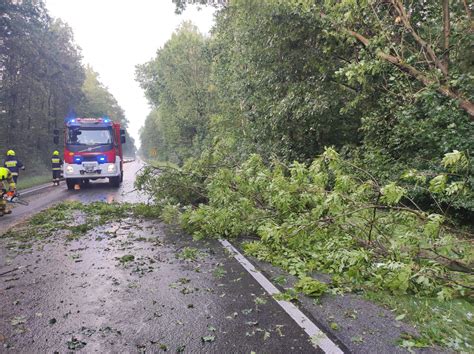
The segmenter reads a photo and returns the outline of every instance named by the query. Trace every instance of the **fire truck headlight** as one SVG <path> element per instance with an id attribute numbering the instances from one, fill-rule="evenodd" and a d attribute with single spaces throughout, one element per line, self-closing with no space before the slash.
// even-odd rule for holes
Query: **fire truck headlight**
<path id="1" fill-rule="evenodd" d="M 74 168 L 71 166 L 67 166 L 66 169 L 66 173 L 71 174 L 74 172 Z"/>
<path id="2" fill-rule="evenodd" d="M 114 164 L 110 164 L 108 167 L 108 169 L 107 169 L 109 173 L 113 173 L 116 172 L 116 166 Z"/>

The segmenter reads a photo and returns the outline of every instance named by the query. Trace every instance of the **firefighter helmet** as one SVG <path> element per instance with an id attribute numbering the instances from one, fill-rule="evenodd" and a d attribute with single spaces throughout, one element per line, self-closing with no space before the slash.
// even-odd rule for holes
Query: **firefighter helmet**
<path id="1" fill-rule="evenodd" d="M 59 156 L 59 151 L 55 150 L 53 153 L 53 156 Z"/>
<path id="2" fill-rule="evenodd" d="M 7 152 L 7 156 L 15 156 L 15 151 L 11 150 L 8 150 Z"/>

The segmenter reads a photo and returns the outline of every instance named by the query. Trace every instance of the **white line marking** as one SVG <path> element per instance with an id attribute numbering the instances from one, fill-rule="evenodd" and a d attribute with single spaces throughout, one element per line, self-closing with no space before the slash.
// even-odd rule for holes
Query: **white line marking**
<path id="1" fill-rule="evenodd" d="M 37 187 L 33 187 L 25 190 L 21 190 L 19 191 L 21 195 L 26 195 L 48 188 L 53 186 L 49 183 L 47 184 L 41 185 Z"/>
<path id="2" fill-rule="evenodd" d="M 292 303 L 287 301 L 279 300 L 275 300 L 285 311 L 310 337 L 314 345 L 322 349 L 325 353 L 334 354 L 342 354 L 343 352 L 333 341 L 328 338 L 324 332 L 320 330 L 317 326 Z M 271 282 L 248 261 L 234 246 L 224 239 L 219 239 L 220 243 L 228 250 L 233 253 L 234 257 L 271 296 L 281 293 Z"/>

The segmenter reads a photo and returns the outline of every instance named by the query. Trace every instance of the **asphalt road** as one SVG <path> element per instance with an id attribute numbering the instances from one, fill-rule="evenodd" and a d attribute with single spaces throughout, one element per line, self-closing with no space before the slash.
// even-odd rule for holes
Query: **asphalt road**
<path id="1" fill-rule="evenodd" d="M 21 250 L 10 247 L 8 238 L 0 238 L 0 274 L 15 268 L 20 269 L 0 277 L 0 352 L 67 352 L 73 350 L 88 352 L 181 352 L 298 353 L 322 352 L 311 344 L 310 338 L 234 258 L 228 255 L 217 241 L 195 242 L 188 237 L 155 221 L 129 219 L 115 225 L 105 225 L 95 229 L 79 240 L 66 242 L 58 236 L 43 242 L 36 242 L 31 249 Z M 0 221 L 3 230 L 20 222 L 25 218 L 62 200 L 97 201 L 139 201 L 145 198 L 132 191 L 134 176 L 142 165 L 139 161 L 127 164 L 122 188 L 114 189 L 103 183 L 93 183 L 79 191 L 67 191 L 65 185 L 44 190 L 40 193 L 26 197 L 31 205 L 15 207 L 14 213 Z M 196 259 L 181 259 L 176 257 L 187 247 L 198 250 Z M 124 264 L 118 260 L 125 255 L 133 255 L 133 260 Z"/>
<path id="2" fill-rule="evenodd" d="M 23 198 L 29 202 L 29 206 L 18 205 L 14 205 L 13 213 L 7 216 L 0 218 L 0 227 L 4 230 L 34 214 L 64 200 L 78 200 L 82 202 L 101 201 L 111 202 L 114 201 L 126 201 L 131 202 L 146 201 L 146 198 L 133 191 L 134 189 L 133 185 L 136 173 L 142 168 L 143 164 L 139 159 L 124 165 L 124 181 L 120 188 L 114 188 L 109 185 L 107 179 L 94 181 L 87 186 L 83 187 L 80 191 L 68 191 L 65 182 L 61 182 L 61 186 L 52 186 L 28 195 Z"/>

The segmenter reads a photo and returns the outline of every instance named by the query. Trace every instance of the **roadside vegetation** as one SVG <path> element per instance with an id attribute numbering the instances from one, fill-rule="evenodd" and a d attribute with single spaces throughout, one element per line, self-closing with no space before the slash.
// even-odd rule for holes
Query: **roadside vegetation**
<path id="1" fill-rule="evenodd" d="M 191 170 L 186 164 L 182 170 L 157 170 L 150 167 L 137 181 L 137 187 L 156 197 L 155 210 L 161 210 L 161 218 L 168 222 L 178 224 L 198 239 L 209 237 L 233 238 L 238 237 L 256 237 L 258 240 L 243 243 L 245 253 L 278 266 L 301 279 L 297 286 L 298 291 L 310 296 L 319 296 L 324 293 L 341 294 L 348 292 L 359 293 L 390 307 L 403 319 L 411 320 L 420 331 L 421 338 L 405 338 L 401 343 L 406 347 L 418 346 L 441 345 L 456 349 L 468 349 L 472 344 L 474 306 L 472 302 L 474 278 L 473 259 L 473 236 L 471 228 L 458 226 L 437 200 L 455 201 L 459 195 L 473 193 L 464 183 L 470 170 L 466 156 L 459 152 L 447 154 L 442 161 L 446 173 L 430 176 L 411 170 L 396 181 L 382 185 L 368 172 L 343 159 L 331 148 L 308 166 L 295 162 L 290 167 L 276 161 L 267 167 L 260 156 L 252 155 L 248 161 L 237 167 L 209 168 L 220 164 L 215 160 L 208 161 L 207 169 L 213 171 L 212 175 L 203 176 L 203 166 L 192 165 Z M 413 198 L 421 190 L 428 192 L 441 209 L 434 211 L 426 211 L 419 208 Z M 325 284 L 310 277 L 316 273 L 330 275 L 330 282 Z"/>
<path id="2" fill-rule="evenodd" d="M 312 296 L 355 292 L 389 307 L 403 320 L 415 324 L 421 336 L 400 338 L 400 344 L 408 348 L 438 345 L 455 350 L 471 351 L 474 345 L 473 295 L 474 273 L 474 200 L 473 185 L 474 83 L 472 55 L 469 46 L 473 39 L 471 9 L 465 2 L 349 1 L 250 1 L 230 0 L 216 10 L 216 24 L 210 36 L 201 35 L 190 23 L 183 24 L 153 60 L 137 67 L 137 77 L 154 109 L 147 119 L 141 137 L 144 157 L 173 162 L 179 166 L 148 167 L 137 178 L 136 187 L 153 197 L 156 212 L 165 221 L 179 225 L 197 238 L 220 237 L 244 239 L 245 253 L 277 265 L 300 279 L 294 290 Z M 327 284 L 314 279 L 317 273 L 331 277 Z M 177 2 L 177 12 L 186 7 L 186 2 Z"/>
<path id="3" fill-rule="evenodd" d="M 84 204 L 75 202 L 64 202 L 36 214 L 18 226 L 10 229 L 3 233 L 2 237 L 19 243 L 20 248 L 29 248 L 37 240 L 45 240 L 53 236 L 58 232 L 62 234 L 66 241 L 77 239 L 96 227 L 114 221 L 133 215 L 133 208 L 131 204 L 122 203 L 122 204 L 115 203 L 111 204 L 100 202 L 96 202 L 88 204 Z M 16 244 L 12 244 L 11 247 L 16 247 Z"/>
<path id="4" fill-rule="evenodd" d="M 44 172 L 43 174 L 32 176 L 26 176 L 28 177 L 21 176 L 18 181 L 17 185 L 17 189 L 21 190 L 24 189 L 43 184 L 49 182 L 51 182 L 52 176 L 51 178 L 51 173 Z"/>

